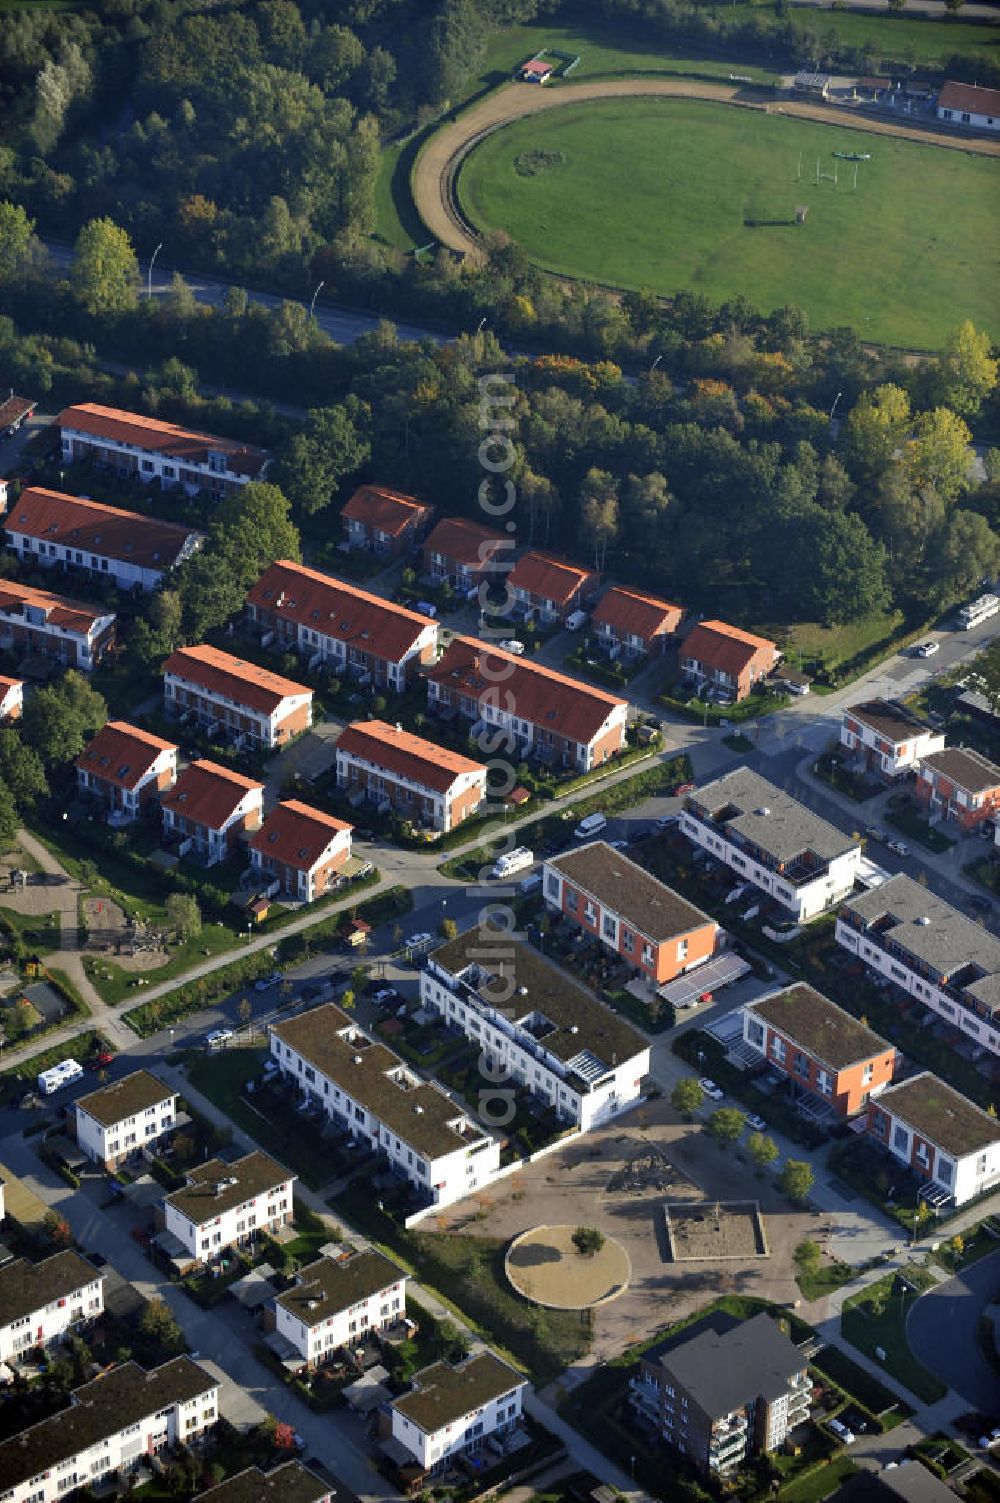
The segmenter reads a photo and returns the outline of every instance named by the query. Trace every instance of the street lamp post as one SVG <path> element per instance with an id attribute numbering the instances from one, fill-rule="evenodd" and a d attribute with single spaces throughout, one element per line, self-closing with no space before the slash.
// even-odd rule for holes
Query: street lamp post
<path id="1" fill-rule="evenodd" d="M 157 256 L 162 248 L 162 242 L 156 246 L 150 259 L 147 276 L 147 298 L 151 300 L 152 294 L 152 276 L 154 264 Z"/>
<path id="2" fill-rule="evenodd" d="M 319 293 L 325 285 L 325 279 L 320 281 L 315 289 L 310 302 L 309 315 L 310 321 L 313 320 L 316 301 Z"/>
<path id="3" fill-rule="evenodd" d="M 832 424 L 835 412 L 840 399 L 843 394 L 843 391 L 838 391 L 833 402 L 830 413 L 829 420 Z"/>
<path id="4" fill-rule="evenodd" d="M 649 369 L 650 374 L 655 370 L 663 358 L 663 354 L 661 353 L 653 361 Z"/>
<path id="5" fill-rule="evenodd" d="M 487 317 L 485 314 L 480 320 L 475 332 L 478 335 L 482 333 L 487 323 Z"/>

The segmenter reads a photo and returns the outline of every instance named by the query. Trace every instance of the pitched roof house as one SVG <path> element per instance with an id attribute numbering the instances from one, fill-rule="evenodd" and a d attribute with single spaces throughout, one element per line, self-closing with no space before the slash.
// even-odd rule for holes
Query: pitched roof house
<path id="1" fill-rule="evenodd" d="M 774 643 L 718 620 L 709 620 L 696 625 L 680 646 L 680 666 L 682 671 L 700 681 L 707 681 L 713 687 L 739 701 L 748 697 L 754 685 L 768 675 L 776 666 L 779 654 Z"/>
<path id="2" fill-rule="evenodd" d="M 937 101 L 937 115 L 939 119 L 978 129 L 1000 130 L 1000 90 L 979 85 L 947 81 L 940 92 Z"/>
<path id="3" fill-rule="evenodd" d="M 161 583 L 163 576 L 192 554 L 202 542 L 202 535 L 193 529 L 41 487 L 28 486 L 8 513 L 5 525 L 12 549 L 21 559 L 45 568 L 61 567 L 113 579 L 118 588 L 151 591 Z"/>
<path id="4" fill-rule="evenodd" d="M 341 521 L 346 540 L 351 547 L 395 558 L 415 544 L 429 525 L 433 516 L 433 508 L 410 496 L 379 485 L 364 485 L 356 490 L 341 511 Z"/>
<path id="5" fill-rule="evenodd" d="M 69 463 L 88 458 L 123 475 L 129 475 L 147 482 L 157 480 L 164 489 L 180 485 L 191 495 L 203 489 L 217 498 L 229 494 L 264 474 L 269 458 L 267 451 L 241 442 L 191 430 L 174 423 L 93 403 L 80 403 L 64 409 L 59 416 L 63 461 Z"/>
<path id="6" fill-rule="evenodd" d="M 480 809 L 486 797 L 487 767 L 469 758 L 381 720 L 358 721 L 341 732 L 336 748 L 338 786 L 364 792 L 369 799 L 387 803 L 420 824 L 441 831 L 450 830 Z"/>
<path id="7" fill-rule="evenodd" d="M 23 681 L 0 673 L 0 722 L 10 722 L 20 718 L 23 710 L 23 694 L 24 686 Z"/>
<path id="8" fill-rule="evenodd" d="M 231 769 L 207 760 L 196 760 L 186 767 L 170 790 L 160 797 L 165 833 L 175 835 L 184 854 L 190 853 L 207 866 L 214 865 L 233 854 L 242 838 L 260 829 L 262 823 L 264 785 Z"/>
<path id="9" fill-rule="evenodd" d="M 522 556 L 508 576 L 508 587 L 513 593 L 515 609 L 526 618 L 548 622 L 560 620 L 589 604 L 597 593 L 600 577 L 595 571 L 578 566 L 561 557 L 537 551 L 530 551 Z"/>
<path id="10" fill-rule="evenodd" d="M 112 813 L 122 819 L 134 819 L 150 799 L 165 792 L 176 779 L 178 747 L 146 730 L 121 721 L 108 721 L 76 758 L 77 781 L 80 791 L 101 799 Z"/>
<path id="11" fill-rule="evenodd" d="M 513 544 L 511 539 L 494 530 L 463 518 L 450 518 L 440 520 L 423 543 L 423 569 L 435 583 L 447 582 L 460 591 L 469 591 L 491 576 L 508 567 Z"/>
<path id="12" fill-rule="evenodd" d="M 262 826 L 250 839 L 251 860 L 258 870 L 279 882 L 282 892 L 306 902 L 311 902 L 336 885 L 340 871 L 350 856 L 352 825 L 296 800 L 285 800 L 274 807 L 266 817 Z"/>
<path id="13" fill-rule="evenodd" d="M 678 630 L 683 614 L 682 607 L 625 587 L 615 586 L 605 592 L 592 613 L 591 623 L 602 646 L 616 657 L 619 652 L 630 658 L 646 656 L 664 649 L 671 636 Z"/>
<path id="14" fill-rule="evenodd" d="M 90 672 L 114 642 L 116 619 L 114 612 L 37 588 L 21 581 L 3 578 L 0 582 L 0 647 L 23 653 L 34 653 L 57 660 L 81 671 Z"/>
<path id="15" fill-rule="evenodd" d="M 192 716 L 203 726 L 221 724 L 245 739 L 248 744 L 274 750 L 311 726 L 314 689 L 247 660 L 241 659 L 207 644 L 177 649 L 163 664 L 165 708 L 168 714 Z"/>

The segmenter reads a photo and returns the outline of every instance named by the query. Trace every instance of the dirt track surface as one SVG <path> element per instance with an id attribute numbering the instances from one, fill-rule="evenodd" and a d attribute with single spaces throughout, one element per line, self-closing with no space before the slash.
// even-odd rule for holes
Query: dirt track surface
<path id="1" fill-rule="evenodd" d="M 477 250 L 477 238 L 465 227 L 452 202 L 452 183 L 456 166 L 483 134 L 515 120 L 540 111 L 582 101 L 630 97 L 665 97 L 699 99 L 835 125 L 988 156 L 1000 156 L 1000 141 L 965 136 L 942 130 L 923 130 L 891 120 L 874 119 L 845 107 L 827 106 L 794 101 L 763 102 L 744 95 L 739 86 L 680 79 L 622 78 L 546 88 L 518 83 L 507 84 L 431 136 L 414 165 L 411 187 L 415 205 L 430 235 L 448 248 L 465 253 Z"/>

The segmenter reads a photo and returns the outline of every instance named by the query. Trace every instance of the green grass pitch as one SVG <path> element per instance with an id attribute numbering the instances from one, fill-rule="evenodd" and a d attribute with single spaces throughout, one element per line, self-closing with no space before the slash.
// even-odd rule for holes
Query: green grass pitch
<path id="1" fill-rule="evenodd" d="M 507 126 L 476 147 L 461 169 L 457 188 L 464 213 L 476 226 L 505 229 L 547 270 L 620 287 L 648 287 L 665 295 L 687 287 L 720 302 L 742 292 L 764 312 L 790 302 L 804 307 L 816 329 L 851 325 L 866 339 L 913 348 L 937 348 L 959 320 L 966 317 L 1000 339 L 1000 160 L 885 136 L 700 101 L 637 99 L 564 106 Z M 872 161 L 859 163 L 854 191 L 854 164 L 832 156 L 838 150 L 871 152 Z M 817 158 L 823 175 L 836 171 L 838 181 L 816 180 Z M 805 224 L 794 224 L 797 206 L 809 208 Z"/>

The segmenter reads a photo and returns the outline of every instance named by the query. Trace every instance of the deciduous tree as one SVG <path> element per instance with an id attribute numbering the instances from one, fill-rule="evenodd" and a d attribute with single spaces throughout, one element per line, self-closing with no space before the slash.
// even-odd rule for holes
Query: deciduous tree
<path id="1" fill-rule="evenodd" d="M 75 244 L 72 277 L 75 292 L 84 308 L 91 314 L 118 313 L 134 308 L 137 301 L 138 263 L 129 234 L 109 218 L 89 220 L 80 231 Z"/>

